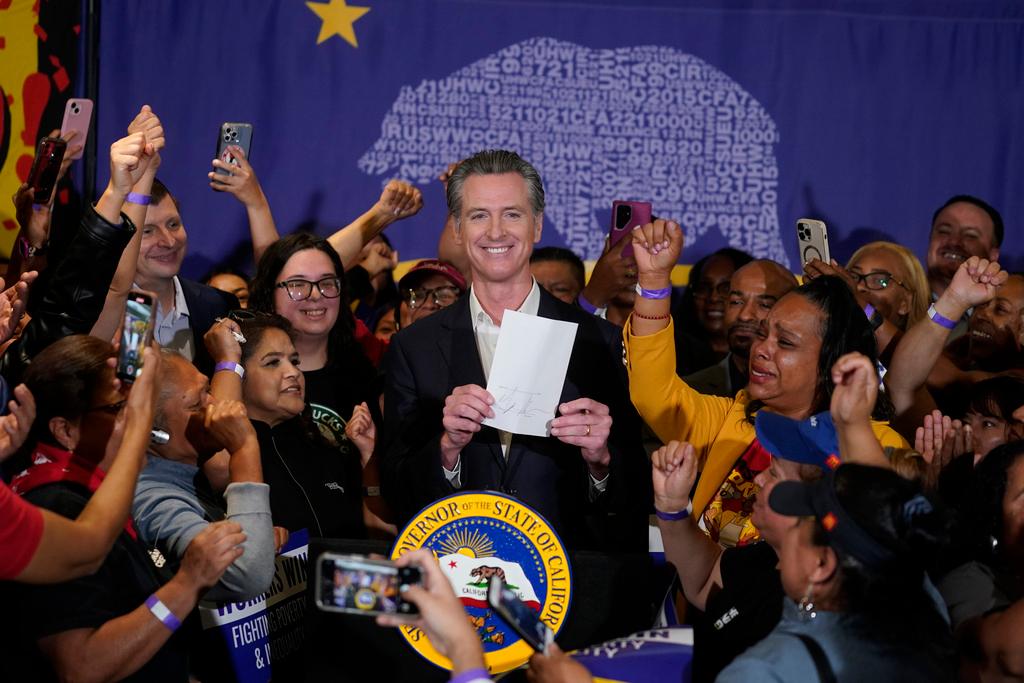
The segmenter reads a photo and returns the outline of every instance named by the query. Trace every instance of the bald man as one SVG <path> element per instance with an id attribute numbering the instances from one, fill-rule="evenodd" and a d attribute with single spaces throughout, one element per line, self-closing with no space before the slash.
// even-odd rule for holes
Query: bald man
<path id="1" fill-rule="evenodd" d="M 724 316 L 730 353 L 719 363 L 682 378 L 693 388 L 702 393 L 731 398 L 748 383 L 749 353 L 760 323 L 766 317 L 776 301 L 798 285 L 795 276 L 781 264 L 770 260 L 755 260 L 735 271 L 730 280 L 730 291 Z"/>

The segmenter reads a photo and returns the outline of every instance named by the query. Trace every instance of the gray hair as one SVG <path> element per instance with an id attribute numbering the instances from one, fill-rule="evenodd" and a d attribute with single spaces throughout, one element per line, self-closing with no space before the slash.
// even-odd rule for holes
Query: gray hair
<path id="1" fill-rule="evenodd" d="M 160 371 L 158 394 L 154 403 L 153 428 L 159 430 L 168 431 L 165 406 L 175 393 L 178 387 L 177 380 L 180 373 L 174 361 L 190 362 L 186 358 L 176 351 L 162 346 L 159 350 L 162 359 Z"/>
<path id="2" fill-rule="evenodd" d="M 545 196 L 541 176 L 533 166 L 513 151 L 503 150 L 485 150 L 477 153 L 459 163 L 448 179 L 446 197 L 449 213 L 458 220 L 461 214 L 464 185 L 467 178 L 474 175 L 496 175 L 510 173 L 518 173 L 526 183 L 531 207 L 535 216 L 543 213 L 545 206 Z"/>

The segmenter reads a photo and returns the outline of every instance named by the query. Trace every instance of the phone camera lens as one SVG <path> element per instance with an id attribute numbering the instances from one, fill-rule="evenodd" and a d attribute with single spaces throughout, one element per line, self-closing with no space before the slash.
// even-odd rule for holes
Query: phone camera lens
<path id="1" fill-rule="evenodd" d="M 238 137 L 237 131 L 232 130 L 231 133 L 231 138 L 233 139 L 237 139 Z"/>
<path id="2" fill-rule="evenodd" d="M 74 114 L 78 114 L 80 110 L 79 106 L 76 103 L 74 106 L 73 104 L 71 109 Z"/>
<path id="3" fill-rule="evenodd" d="M 224 141 L 229 142 L 230 140 L 230 136 L 226 134 L 223 137 Z"/>

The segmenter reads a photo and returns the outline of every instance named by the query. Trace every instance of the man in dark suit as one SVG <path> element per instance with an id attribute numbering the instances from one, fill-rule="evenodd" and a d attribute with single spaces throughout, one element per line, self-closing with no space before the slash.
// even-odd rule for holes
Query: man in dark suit
<path id="1" fill-rule="evenodd" d="M 616 328 L 558 300 L 540 288 L 531 275 L 529 260 L 534 244 L 540 239 L 544 206 L 543 186 L 536 170 L 512 151 L 485 151 L 462 162 L 449 179 L 447 189 L 449 213 L 454 217 L 456 242 L 465 249 L 472 276 L 472 289 L 459 301 L 395 335 L 389 348 L 382 469 L 384 489 L 402 524 L 426 504 L 459 490 L 497 490 L 518 498 L 548 518 L 571 547 L 616 550 L 646 548 L 650 481 L 649 467 L 640 440 L 640 421 L 629 402 L 621 359 L 621 337 Z M 485 389 L 503 315 L 507 309 L 579 324 L 556 418 L 551 421 L 550 437 L 514 435 L 482 425 L 483 418 L 493 416 L 493 397 Z"/>
<path id="2" fill-rule="evenodd" d="M 218 318 L 239 307 L 237 299 L 232 295 L 199 283 L 183 279 L 178 276 L 186 252 L 187 236 L 179 211 L 177 202 L 160 180 L 154 180 L 144 223 L 135 279 L 136 286 L 155 293 L 157 301 L 154 325 L 154 338 L 163 346 L 173 349 L 191 361 L 206 375 L 213 373 L 213 363 L 203 343 L 203 336 Z"/>

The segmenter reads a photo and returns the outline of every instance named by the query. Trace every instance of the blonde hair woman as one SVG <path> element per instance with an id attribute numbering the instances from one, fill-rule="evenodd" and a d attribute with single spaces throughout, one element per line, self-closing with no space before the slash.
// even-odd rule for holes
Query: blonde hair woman
<path id="1" fill-rule="evenodd" d="M 885 318 L 904 331 L 925 317 L 930 301 L 930 291 L 924 270 L 916 256 L 907 248 L 893 242 L 875 241 L 860 247 L 848 261 L 847 270 L 857 282 L 858 289 Z"/>

